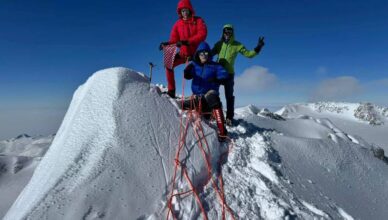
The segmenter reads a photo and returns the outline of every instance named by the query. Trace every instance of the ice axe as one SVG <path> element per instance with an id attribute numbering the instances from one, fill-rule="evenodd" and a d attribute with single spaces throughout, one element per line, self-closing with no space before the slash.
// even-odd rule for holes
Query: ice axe
<path id="1" fill-rule="evenodd" d="M 157 66 L 151 62 L 149 62 L 150 70 L 150 75 L 149 73 L 150 78 L 150 82 L 151 84 L 152 77 L 152 73 L 153 67 Z"/>

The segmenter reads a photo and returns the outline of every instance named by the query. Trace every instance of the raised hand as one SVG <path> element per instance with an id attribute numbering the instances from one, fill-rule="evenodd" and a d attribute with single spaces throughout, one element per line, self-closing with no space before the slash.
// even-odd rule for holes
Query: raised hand
<path id="1" fill-rule="evenodd" d="M 264 38 L 265 37 L 259 37 L 258 45 L 256 46 L 261 47 L 263 47 L 265 45 Z"/>
<path id="2" fill-rule="evenodd" d="M 260 36 L 262 37 L 259 37 L 258 43 L 254 50 L 255 50 L 256 53 L 259 53 L 264 45 L 265 45 L 264 38 L 265 37 Z"/>

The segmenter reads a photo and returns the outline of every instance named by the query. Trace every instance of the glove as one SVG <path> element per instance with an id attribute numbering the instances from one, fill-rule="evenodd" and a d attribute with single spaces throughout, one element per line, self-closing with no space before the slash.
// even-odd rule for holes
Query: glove
<path id="1" fill-rule="evenodd" d="M 182 45 L 188 46 L 189 44 L 190 43 L 186 40 L 182 40 L 184 41 L 178 41 L 176 44 L 176 46 L 180 48 Z"/>
<path id="2" fill-rule="evenodd" d="M 171 43 L 167 42 L 162 42 L 161 44 L 160 42 L 159 49 L 159 50 L 163 50 L 163 47 L 168 45 Z"/>
<path id="3" fill-rule="evenodd" d="M 254 49 L 256 53 L 259 53 L 264 45 L 265 45 L 264 41 L 264 37 L 259 37 L 259 40 L 257 45 Z"/>
<path id="4" fill-rule="evenodd" d="M 193 77 L 192 73 L 194 66 L 191 64 L 187 66 L 184 70 L 184 78 L 188 80 L 192 79 Z"/>

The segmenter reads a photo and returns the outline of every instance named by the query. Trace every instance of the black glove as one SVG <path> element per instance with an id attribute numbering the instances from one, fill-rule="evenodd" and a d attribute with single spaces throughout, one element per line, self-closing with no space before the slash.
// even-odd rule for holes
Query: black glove
<path id="1" fill-rule="evenodd" d="M 182 40 L 184 41 L 178 41 L 176 44 L 177 47 L 181 47 L 183 45 L 188 46 L 189 44 L 190 43 L 186 40 Z"/>
<path id="2" fill-rule="evenodd" d="M 163 47 L 168 45 L 171 43 L 167 42 L 162 42 L 161 44 L 160 42 L 159 49 L 159 50 L 163 50 Z"/>
<path id="3" fill-rule="evenodd" d="M 188 80 L 191 80 L 193 77 L 192 73 L 194 66 L 191 64 L 189 64 L 184 70 L 184 78 Z"/>
<path id="4" fill-rule="evenodd" d="M 259 40 L 257 45 L 254 49 L 256 53 L 259 53 L 264 45 L 265 45 L 264 41 L 264 37 L 259 37 Z"/>

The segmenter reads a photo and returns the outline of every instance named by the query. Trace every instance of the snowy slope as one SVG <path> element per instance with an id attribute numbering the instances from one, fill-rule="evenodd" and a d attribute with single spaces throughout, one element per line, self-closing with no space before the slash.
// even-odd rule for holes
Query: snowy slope
<path id="1" fill-rule="evenodd" d="M 388 168 L 387 164 L 376 158 L 371 150 L 372 146 L 359 137 L 355 138 L 338 128 L 327 119 L 315 118 L 306 116 L 284 120 L 275 120 L 260 113 L 260 110 L 253 106 L 249 106 L 238 110 L 238 115 L 240 119 L 240 126 L 234 129 L 232 135 L 235 135 L 238 148 L 225 168 L 230 171 L 230 175 L 225 184 L 230 187 L 233 198 L 237 195 L 248 200 L 241 205 L 238 199 L 231 199 L 238 204 L 231 207 L 242 212 L 251 218 L 257 213 L 266 219 L 279 219 L 285 216 L 293 215 L 308 219 L 302 211 L 316 214 L 318 218 L 347 219 L 351 216 L 355 219 L 385 219 L 388 214 L 386 207 L 388 196 L 387 184 L 388 180 Z M 248 180 L 243 182 L 247 185 L 242 187 L 236 180 L 236 174 Z M 274 212 L 267 214 L 268 209 L 262 210 L 268 206 L 280 211 L 274 216 Z M 268 198 L 267 193 L 261 193 L 266 188 L 274 195 L 275 199 Z M 256 167 L 258 173 L 254 177 L 251 169 Z M 253 179 L 261 184 L 254 183 Z M 235 186 L 241 189 L 235 190 Z M 253 204 L 258 204 L 256 208 Z"/>
<path id="2" fill-rule="evenodd" d="M 49 147 L 54 136 L 44 137 L 33 137 L 23 134 L 15 138 L 3 141 L 0 141 L 0 193 L 1 197 L 0 206 L 0 218 L 2 218 L 6 213 L 30 179 L 34 170 Z"/>
<path id="3" fill-rule="evenodd" d="M 160 212 L 164 213 L 166 207 L 163 203 L 166 199 L 174 165 L 173 161 L 178 138 L 179 126 L 179 115 L 175 106 L 166 98 L 161 97 L 156 88 L 150 90 L 147 78 L 130 70 L 123 68 L 112 68 L 95 73 L 87 82 L 76 91 L 69 109 L 61 126 L 49 150 L 37 168 L 30 182 L 23 191 L 7 214 L 4 219 L 94 219 L 98 218 L 115 219 L 141 219 L 154 213 L 155 217 Z M 189 173 L 195 184 L 200 184 L 206 174 L 205 164 L 198 149 L 191 146 L 194 139 L 193 132 L 189 130 L 187 137 L 188 143 L 185 148 L 183 156 L 190 155 L 187 159 L 181 158 L 190 169 Z M 211 150 L 211 155 L 215 157 L 219 154 L 219 144 L 214 130 L 204 124 L 204 133 L 208 135 L 210 144 L 214 146 Z M 177 186 L 183 189 L 187 188 L 186 183 L 182 181 Z M 196 216 L 195 211 L 188 214 Z"/>
<path id="4" fill-rule="evenodd" d="M 285 117 L 290 117 L 292 118 L 297 117 L 310 116 L 316 118 L 327 118 L 342 130 L 353 136 L 357 136 L 368 142 L 384 149 L 388 152 L 388 108 L 381 107 L 368 103 L 355 104 L 353 103 L 343 103 L 321 102 L 320 103 L 296 104 L 286 106 L 277 112 L 279 114 Z"/>
<path id="5" fill-rule="evenodd" d="M 238 126 L 228 128 L 232 143 L 220 144 L 217 140 L 213 122 L 203 121 L 199 123 L 204 129 L 212 156 L 211 161 L 214 166 L 222 151 L 230 147 L 230 152 L 222 167 L 226 201 L 237 219 L 385 219 L 388 214 L 386 207 L 388 196 L 388 163 L 375 157 L 371 149 L 386 142 L 386 109 L 350 103 L 320 103 L 314 104 L 299 104 L 287 106 L 276 114 L 253 106 L 237 109 Z M 6 219 L 167 219 L 166 199 L 170 193 L 173 168 L 179 133 L 180 111 L 176 102 L 161 94 L 158 87 L 149 87 L 147 79 L 140 74 L 124 68 L 115 68 L 96 72 L 75 94 L 73 100 L 54 142 L 37 168 L 31 180 L 6 215 Z M 192 129 L 189 124 L 188 135 L 181 159 L 185 159 L 190 177 L 196 186 L 200 186 L 207 177 L 205 164 Z M 204 188 L 197 188 L 200 200 L 209 219 L 222 219 L 222 209 L 218 195 L 209 182 Z M 183 195 L 174 201 L 174 212 L 179 219 L 204 219 L 194 196 Z M 189 189 L 182 173 L 178 172 L 177 191 L 183 192 Z M 226 219 L 233 219 L 228 214 Z M 184 119 L 189 117 L 185 112 Z"/>

